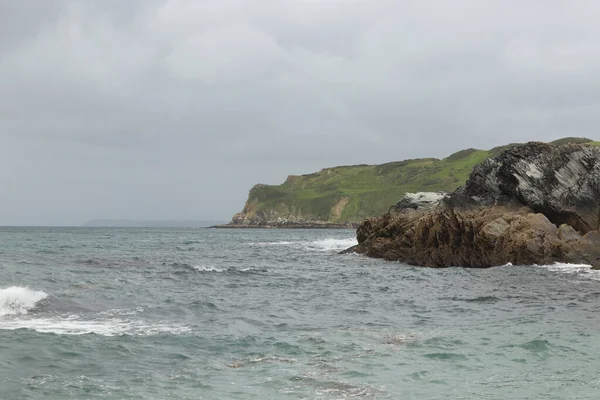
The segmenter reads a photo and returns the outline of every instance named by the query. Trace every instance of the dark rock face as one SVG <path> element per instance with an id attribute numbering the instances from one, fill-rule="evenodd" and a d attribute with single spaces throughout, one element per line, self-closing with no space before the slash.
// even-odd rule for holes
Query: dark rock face
<path id="1" fill-rule="evenodd" d="M 558 225 L 565 223 L 584 233 L 599 228 L 598 209 L 600 198 L 600 149 L 596 147 L 576 145 L 572 144 L 559 146 L 533 142 L 525 145 L 514 147 L 476 166 L 465 186 L 456 192 L 471 197 L 479 197 L 483 204 L 490 205 L 498 201 L 515 201 L 528 206 L 535 212 L 542 213 L 552 222 Z"/>
<path id="2" fill-rule="evenodd" d="M 357 230 L 358 245 L 355 251 L 374 257 L 401 261 L 416 265 L 436 267 L 450 266 L 483 267 L 507 264 L 545 264 L 555 262 L 565 262 L 595 264 L 600 260 L 600 232 L 598 231 L 600 194 L 600 148 L 577 145 L 554 146 L 541 143 L 529 143 L 521 146 L 512 147 L 475 167 L 466 185 L 444 198 L 437 204 L 428 203 L 426 207 L 415 206 L 414 201 L 404 198 L 384 215 L 364 221 Z"/>

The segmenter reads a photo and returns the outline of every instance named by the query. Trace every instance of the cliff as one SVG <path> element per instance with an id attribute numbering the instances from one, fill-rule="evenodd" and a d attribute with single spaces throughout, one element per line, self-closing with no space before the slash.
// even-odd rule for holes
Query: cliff
<path id="1" fill-rule="evenodd" d="M 242 211 L 234 215 L 231 222 L 225 227 L 356 227 L 363 220 L 380 215 L 386 211 L 407 193 L 420 192 L 452 192 L 466 182 L 475 165 L 498 154 L 512 145 L 508 145 L 488 150 L 467 149 L 455 153 L 443 159 L 426 158 L 400 161 L 377 165 L 359 165 L 328 168 L 312 174 L 289 176 L 282 185 L 270 185 L 258 184 L 251 189 Z M 552 143 L 583 143 L 597 146 L 597 143 L 585 138 L 565 138 Z"/>
<path id="2" fill-rule="evenodd" d="M 465 185 L 448 195 L 435 197 L 430 201 L 422 201 L 428 196 L 407 196 L 381 216 L 364 221 L 357 230 L 358 245 L 354 250 L 368 256 L 400 261 L 416 265 L 435 267 L 455 266 L 484 267 L 508 264 L 546 264 L 558 262 L 597 264 L 600 257 L 600 148 L 576 144 L 554 145 L 533 142 L 524 145 L 512 147 L 476 166 Z"/>

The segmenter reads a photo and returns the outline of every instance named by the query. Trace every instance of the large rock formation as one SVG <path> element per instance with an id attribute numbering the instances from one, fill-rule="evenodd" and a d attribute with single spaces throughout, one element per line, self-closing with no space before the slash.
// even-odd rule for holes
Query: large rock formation
<path id="1" fill-rule="evenodd" d="M 415 195 L 404 198 L 384 215 L 364 221 L 357 230 L 358 245 L 355 251 L 374 257 L 401 261 L 416 265 L 435 267 L 453 266 L 484 267 L 507 264 L 542 264 L 562 262 L 596 264 L 600 259 L 600 148 L 590 146 L 570 144 L 559 146 L 533 142 L 523 145 L 515 146 L 476 166 L 465 185 L 435 203 L 436 196 L 419 196 L 433 201 L 415 202 Z"/>

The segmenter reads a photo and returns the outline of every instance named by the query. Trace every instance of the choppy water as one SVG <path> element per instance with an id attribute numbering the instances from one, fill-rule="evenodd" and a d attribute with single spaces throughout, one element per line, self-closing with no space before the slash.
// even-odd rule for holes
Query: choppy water
<path id="1" fill-rule="evenodd" d="M 584 266 L 509 266 L 483 270 L 418 268 L 351 255 L 337 255 L 337 251 L 354 243 L 353 231 L 246 230 L 80 229 L 2 228 L 0 232 L 0 399 L 167 399 L 595 399 L 600 397 L 600 274 Z"/>

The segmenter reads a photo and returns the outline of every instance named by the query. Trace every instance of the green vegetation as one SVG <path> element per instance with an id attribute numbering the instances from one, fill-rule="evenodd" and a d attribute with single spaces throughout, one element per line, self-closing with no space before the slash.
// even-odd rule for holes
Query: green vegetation
<path id="1" fill-rule="evenodd" d="M 592 142 L 592 140 L 587 138 L 575 137 L 568 137 L 560 139 L 550 142 L 552 144 L 559 145 L 571 143 L 578 144 L 587 144 L 591 142 Z"/>
<path id="2" fill-rule="evenodd" d="M 377 165 L 342 166 L 324 169 L 319 172 L 300 176 L 289 176 L 283 184 L 275 186 L 269 185 L 257 185 L 251 190 L 244 211 L 247 215 L 261 215 L 267 219 L 272 215 L 299 220 L 314 220 L 341 223 L 355 222 L 383 213 L 406 193 L 425 191 L 452 191 L 465 183 L 474 166 L 514 144 L 487 150 L 467 149 L 455 153 L 442 160 L 432 158 L 407 160 Z M 587 143 L 600 146 L 600 142 L 593 142 L 589 139 L 579 138 L 564 138 L 551 143 L 559 144 L 570 143 Z"/>

